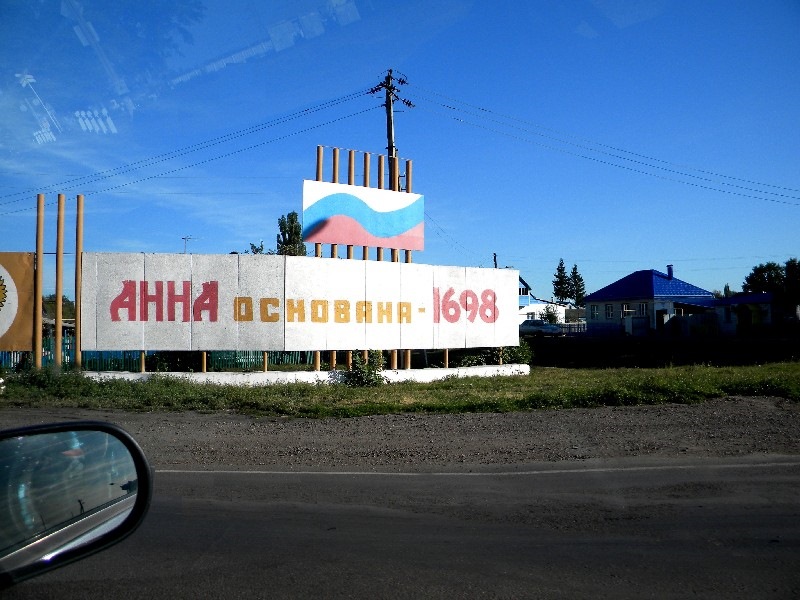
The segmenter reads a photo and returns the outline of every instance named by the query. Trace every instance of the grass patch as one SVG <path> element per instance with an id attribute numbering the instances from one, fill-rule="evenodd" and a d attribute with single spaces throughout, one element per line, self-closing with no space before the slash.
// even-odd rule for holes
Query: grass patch
<path id="1" fill-rule="evenodd" d="M 551 368 L 534 368 L 528 376 L 481 378 L 450 378 L 432 383 L 398 383 L 366 386 L 292 383 L 247 387 L 241 386 L 193 383 L 155 375 L 145 382 L 114 380 L 95 381 L 75 372 L 33 371 L 6 375 L 6 392 L 0 399 L 0 410 L 15 407 L 59 407 L 148 411 L 229 411 L 260 416 L 283 416 L 320 418 L 415 412 L 434 413 L 501 412 L 542 409 L 700 402 L 709 399 L 735 395 L 780 397 L 795 401 L 800 400 L 800 362 L 740 367 L 687 366 L 658 369 L 617 369 L 595 370 Z"/>

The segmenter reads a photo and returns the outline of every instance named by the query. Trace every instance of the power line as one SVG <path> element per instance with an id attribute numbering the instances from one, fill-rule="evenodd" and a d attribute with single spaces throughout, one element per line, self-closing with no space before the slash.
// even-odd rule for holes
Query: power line
<path id="1" fill-rule="evenodd" d="M 242 153 L 263 146 L 314 130 L 380 108 L 373 106 L 362 110 L 299 130 L 222 154 L 166 171 L 99 190 L 88 190 L 85 194 L 99 194 L 114 191 L 120 188 L 140 183 L 168 175 Z M 33 210 L 33 206 L 2 213 L 0 215 L 13 214 Z M 95 183 L 108 177 L 104 177 L 87 183 Z M 51 206 L 56 203 L 49 203 L 46 205 Z"/>
<path id="2" fill-rule="evenodd" d="M 792 202 L 775 198 L 769 198 L 715 187 L 698 183 L 661 175 L 626 165 L 615 163 L 611 161 L 547 144 L 535 141 L 527 137 L 507 131 L 468 121 L 456 116 L 450 115 L 452 119 L 460 123 L 468 125 L 552 150 L 621 169 L 661 179 L 712 191 L 748 198 L 793 206 L 800 206 L 800 203 Z M 751 190 L 760 193 L 771 193 L 758 190 Z M 660 168 L 650 165 L 646 165 L 652 168 Z M 789 196 L 791 198 L 800 200 L 800 198 Z"/>
<path id="3" fill-rule="evenodd" d="M 516 125 L 513 132 L 469 121 L 455 115 L 451 112 L 459 112 L 482 119 L 482 115 L 476 115 L 454 106 L 432 102 L 448 111 L 448 117 L 458 122 L 539 146 L 548 149 L 622 169 L 707 190 L 793 206 L 800 206 L 800 204 L 788 200 L 800 200 L 800 197 L 764 190 L 760 190 L 725 182 L 718 182 L 711 179 L 625 157 L 542 134 Z M 656 169 L 684 177 L 687 177 L 714 184 L 723 185 L 758 194 L 770 194 L 778 198 L 772 198 L 744 193 L 666 176 L 585 154 L 578 153 L 565 148 L 539 142 L 519 134 L 520 131 L 555 141 L 629 162 L 652 169 Z M 752 184 L 793 191 L 800 191 L 789 188 L 752 182 Z M 491 119 L 485 120 L 508 128 L 512 125 Z M 740 179 L 714 173 L 715 176 L 745 181 Z M 657 162 L 672 164 L 658 159 L 650 159 Z M 525 123 L 519 119 L 518 123 Z M 597 144 L 606 147 L 611 146 Z M 707 173 L 711 171 L 701 171 Z"/>
<path id="4" fill-rule="evenodd" d="M 466 255 L 470 254 L 474 255 L 478 254 L 474 250 L 470 250 L 453 237 L 435 220 L 431 216 L 426 210 L 424 214 L 427 221 L 436 228 L 435 233 L 446 242 L 452 245 L 459 247 Z M 479 266 L 481 266 L 483 262 L 478 261 Z"/>
<path id="5" fill-rule="evenodd" d="M 708 175 L 763 187 L 769 187 L 786 191 L 800 193 L 800 189 L 766 183 L 727 175 L 688 165 L 682 165 L 625 149 L 560 131 L 516 117 L 509 116 L 486 108 L 464 102 L 424 88 L 418 88 L 432 94 L 477 110 L 503 118 L 516 123 L 521 123 L 533 127 L 571 138 L 603 148 L 623 153 L 653 162 L 669 165 L 678 169 L 687 169 Z M 587 147 L 558 138 L 534 132 L 537 135 L 582 148 Z M 441 104 L 439 105 L 454 110 L 463 110 L 452 106 Z M 594 151 L 601 152 L 590 148 L 586 148 Z M 632 160 L 622 157 L 618 157 L 627 160 Z M 793 196 L 788 197 L 799 199 Z"/>
<path id="6" fill-rule="evenodd" d="M 152 166 L 227 142 L 273 127 L 299 119 L 365 95 L 367 91 L 363 90 L 346 95 L 282 117 L 194 144 L 175 150 L 109 169 L 78 177 L 43 188 L 32 188 L 28 190 L 5 195 L 0 198 L 20 197 L 14 200 L 0 201 L 0 206 L 11 204 L 25 200 L 29 194 L 45 191 L 65 191 L 140 169 Z"/>

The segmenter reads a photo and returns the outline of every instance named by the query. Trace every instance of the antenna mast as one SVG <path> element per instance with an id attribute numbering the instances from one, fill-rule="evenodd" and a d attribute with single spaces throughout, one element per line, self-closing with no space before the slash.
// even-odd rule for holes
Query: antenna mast
<path id="1" fill-rule="evenodd" d="M 186 254 L 187 252 L 187 245 L 188 241 L 196 239 L 198 239 L 193 237 L 190 235 L 186 235 L 188 236 L 184 236 L 180 239 L 183 239 L 184 243 L 184 249 L 183 253 Z"/>

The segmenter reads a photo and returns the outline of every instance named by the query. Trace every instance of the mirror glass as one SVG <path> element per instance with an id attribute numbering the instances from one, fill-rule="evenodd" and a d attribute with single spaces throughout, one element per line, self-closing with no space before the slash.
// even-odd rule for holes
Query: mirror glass
<path id="1" fill-rule="evenodd" d="M 137 490 L 137 472 L 131 453 L 119 439 L 104 431 L 76 430 L 18 436 L 0 440 L 0 569 L 11 570 L 42 559 L 47 560 L 65 550 L 90 541 L 125 519 L 133 507 Z"/>

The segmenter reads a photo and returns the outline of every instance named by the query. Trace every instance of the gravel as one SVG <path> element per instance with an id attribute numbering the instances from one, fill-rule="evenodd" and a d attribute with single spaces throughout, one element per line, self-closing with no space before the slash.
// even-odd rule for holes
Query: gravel
<path id="1" fill-rule="evenodd" d="M 453 415 L 407 414 L 338 419 L 257 418 L 230 413 L 163 412 L 141 413 L 100 410 L 11 408 L 0 411 L 0 429 L 65 420 L 103 420 L 118 424 L 136 437 L 155 469 L 209 469 L 430 471 L 443 469 L 458 470 L 504 467 L 542 461 L 575 461 L 598 458 L 699 456 L 712 457 L 759 454 L 800 455 L 800 404 L 781 399 L 765 397 L 733 397 L 691 405 L 668 404 L 653 406 L 619 407 L 504 413 L 476 413 Z"/>

